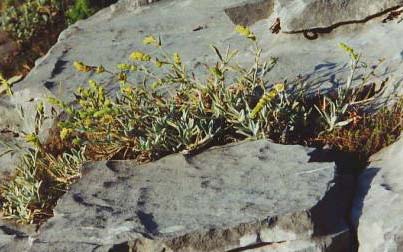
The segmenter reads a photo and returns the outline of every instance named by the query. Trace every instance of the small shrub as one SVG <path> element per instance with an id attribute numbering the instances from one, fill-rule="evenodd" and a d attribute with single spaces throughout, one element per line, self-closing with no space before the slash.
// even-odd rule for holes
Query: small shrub
<path id="1" fill-rule="evenodd" d="M 12 5 L 5 9 L 0 17 L 0 27 L 5 31 L 12 35 L 15 39 L 21 43 L 24 43 L 31 40 L 41 29 L 44 29 L 57 20 L 63 9 L 63 4 L 62 0 L 30 0 L 18 5 Z"/>
<path id="2" fill-rule="evenodd" d="M 73 24 L 79 20 L 87 18 L 92 15 L 95 11 L 91 6 L 90 1 L 88 0 L 76 0 L 73 6 L 69 8 L 69 9 L 66 14 L 66 18 L 67 18 L 69 24 Z"/>
<path id="3" fill-rule="evenodd" d="M 375 113 L 353 112 L 351 114 L 352 123 L 345 127 L 339 128 L 333 131 L 325 133 L 316 139 L 322 144 L 327 144 L 334 149 L 350 153 L 356 153 L 357 157 L 360 161 L 365 161 L 373 154 L 396 141 L 403 131 L 403 98 L 401 98 L 390 108 L 382 108 Z"/>

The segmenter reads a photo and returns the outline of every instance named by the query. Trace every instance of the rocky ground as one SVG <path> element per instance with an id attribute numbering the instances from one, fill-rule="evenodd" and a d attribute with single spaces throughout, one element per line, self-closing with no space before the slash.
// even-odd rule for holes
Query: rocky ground
<path id="1" fill-rule="evenodd" d="M 373 156 L 367 169 L 359 175 L 349 172 L 344 162 L 323 152 L 299 146 L 283 146 L 264 140 L 214 148 L 194 156 L 172 155 L 152 163 L 139 165 L 131 161 L 112 161 L 85 164 L 83 177 L 60 201 L 55 210 L 55 215 L 37 231 L 29 227 L 18 227 L 0 220 L 0 251 L 304 251 L 403 251 L 403 243 L 401 186 L 403 147 L 402 140 Z M 312 90 L 334 87 L 343 82 L 348 72 L 346 54 L 337 46 L 339 42 L 344 42 L 359 50 L 370 65 L 377 64 L 379 59 L 384 59 L 378 75 L 379 82 L 389 77 L 385 95 L 402 94 L 403 30 L 399 9 L 403 1 L 393 0 L 374 1 L 366 0 L 335 1 L 243 0 L 164 0 L 148 5 L 151 1 L 123 0 L 99 12 L 88 20 L 80 21 L 62 33 L 56 45 L 42 58 L 37 61 L 35 67 L 23 81 L 17 84 L 14 98 L 0 96 L 0 138 L 13 141 L 8 132 L 18 129 L 28 131 L 32 126 L 34 104 L 50 94 L 69 102 L 73 99 L 72 91 L 88 79 L 103 77 L 77 74 L 72 67 L 72 62 L 78 60 L 111 68 L 117 63 L 126 61 L 130 52 L 136 49 L 147 51 L 140 41 L 147 34 L 161 35 L 167 50 L 181 52 L 185 62 L 202 72 L 201 62 L 216 61 L 208 46 L 213 43 L 222 48 L 230 44 L 240 49 L 243 54 L 238 59 L 242 63 L 251 58 L 248 44 L 232 32 L 236 24 L 248 25 L 258 35 L 265 56 L 279 57 L 279 62 L 270 75 L 272 82 L 299 77 L 311 84 Z M 12 172 L 15 154 L 0 156 L 0 171 L 3 177 Z M 112 79 L 101 79 L 111 92 L 118 87 Z M 273 34 L 270 28 L 276 21 L 279 17 L 281 30 Z M 24 119 L 17 116 L 21 105 L 26 112 Z"/>

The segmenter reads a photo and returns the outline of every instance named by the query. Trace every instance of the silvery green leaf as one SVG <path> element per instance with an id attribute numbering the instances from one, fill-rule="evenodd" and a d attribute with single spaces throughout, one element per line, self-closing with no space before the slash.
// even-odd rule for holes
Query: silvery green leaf
<path id="1" fill-rule="evenodd" d="M 336 127 L 343 127 L 349 124 L 354 120 L 352 119 L 347 119 L 349 120 L 342 121 L 335 124 Z"/>
<path id="2" fill-rule="evenodd" d="M 15 83 L 21 80 L 23 77 L 22 75 L 17 75 L 19 76 L 14 76 L 7 80 L 7 81 L 10 85 Z"/>

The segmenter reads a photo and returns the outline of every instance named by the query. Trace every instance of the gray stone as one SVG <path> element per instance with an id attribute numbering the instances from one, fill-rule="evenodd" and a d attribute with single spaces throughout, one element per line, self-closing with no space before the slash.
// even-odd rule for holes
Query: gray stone
<path id="1" fill-rule="evenodd" d="M 51 251 L 57 248 L 58 251 L 90 251 L 94 246 L 104 252 L 112 248 L 131 248 L 135 251 L 177 251 L 226 251 L 238 249 L 255 248 L 251 251 L 346 251 L 351 245 L 351 239 L 345 215 L 349 210 L 348 203 L 352 195 L 351 180 L 335 175 L 335 165 L 331 162 L 314 162 L 314 150 L 300 146 L 287 146 L 274 144 L 266 140 L 246 142 L 213 148 L 195 156 L 171 155 L 151 163 L 139 165 L 132 161 L 113 161 L 90 163 L 84 166 L 83 176 L 59 202 L 54 215 L 41 229 L 33 244 L 31 251 Z"/>
<path id="2" fill-rule="evenodd" d="M 371 162 L 367 169 L 359 176 L 357 196 L 355 197 L 352 215 L 353 219 L 357 228 L 357 233 L 359 244 L 359 251 L 364 252 L 375 252 L 379 251 L 392 252 L 403 251 L 403 220 L 402 216 L 403 210 L 403 187 L 402 183 L 403 175 L 403 139 L 401 136 L 400 140 L 371 157 Z"/>
<path id="3" fill-rule="evenodd" d="M 31 241 L 30 236 L 34 234 L 33 226 L 27 226 L 23 227 L 14 225 L 16 224 L 7 223 L 4 221 L 0 220 L 0 251 L 4 252 L 13 251 L 27 251 L 31 245 Z"/>
<path id="4" fill-rule="evenodd" d="M 27 133 L 34 132 L 35 126 L 35 117 L 37 109 L 37 105 L 42 101 L 45 105 L 45 111 L 46 115 L 51 115 L 51 106 L 47 106 L 46 98 L 53 95 L 45 88 L 33 87 L 16 91 L 12 97 L 8 97 L 3 100 L 5 105 L 1 106 L 1 100 L 0 103 L 0 172 L 0 179 L 9 176 L 15 168 L 21 154 L 21 149 L 17 148 L 16 144 L 20 146 L 25 146 L 26 144 L 23 139 L 24 135 L 19 133 L 23 132 Z M 47 139 L 48 133 L 46 129 L 50 128 L 53 123 L 52 117 L 44 120 L 42 131 L 40 133 L 40 139 L 43 143 Z"/>
<path id="5" fill-rule="evenodd" d="M 284 32 L 292 32 L 301 31 L 319 28 L 333 28 L 348 23 L 355 23 L 366 22 L 372 17 L 376 16 L 397 8 L 403 6 L 403 0 L 384 0 L 380 1 L 366 0 L 334 0 L 330 1 L 314 0 L 297 1 L 291 0 L 274 0 L 275 4 L 275 14 L 280 18 L 282 28 Z M 325 33 L 326 29 L 323 30 Z"/>

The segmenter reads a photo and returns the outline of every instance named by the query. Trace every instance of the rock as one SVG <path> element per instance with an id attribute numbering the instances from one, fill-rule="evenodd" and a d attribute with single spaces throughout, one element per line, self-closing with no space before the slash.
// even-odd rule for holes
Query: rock
<path id="1" fill-rule="evenodd" d="M 274 11 L 281 21 L 281 25 L 284 32 L 292 32 L 301 31 L 319 28 L 329 28 L 331 29 L 347 23 L 358 23 L 367 21 L 373 17 L 397 8 L 403 6 L 403 0 L 385 0 L 381 1 L 365 0 L 343 0 L 325 1 L 311 0 L 303 1 L 281 0 L 275 0 L 276 6 Z"/>
<path id="2" fill-rule="evenodd" d="M 234 7 L 225 8 L 225 12 L 234 24 L 237 24 L 246 26 L 250 26 L 261 20 L 266 19 L 273 13 L 274 6 L 274 2 L 265 0 L 257 0 L 253 1 L 249 1 L 244 4 L 239 5 L 235 5 Z M 245 13 L 249 13 L 246 16 Z"/>
<path id="3" fill-rule="evenodd" d="M 5 98 L 3 105 L 0 100 L 0 165 L 0 179 L 2 179 L 9 176 L 15 168 L 22 153 L 20 148 L 15 148 L 15 145 L 24 146 L 26 145 L 22 135 L 18 132 L 34 132 L 35 126 L 35 117 L 37 109 L 37 105 L 41 102 L 46 103 L 46 98 L 52 94 L 45 88 L 34 87 L 20 90 L 14 93 L 14 96 Z M 48 133 L 47 129 L 51 127 L 53 123 L 53 118 L 49 118 L 44 121 L 40 135 L 40 139 L 43 143 L 47 139 Z M 45 105 L 45 112 L 47 115 L 51 115 L 51 106 Z"/>
<path id="4" fill-rule="evenodd" d="M 357 233 L 359 244 L 359 251 L 366 252 L 374 252 L 378 251 L 393 252 L 403 251 L 403 221 L 402 217 L 403 207 L 403 186 L 402 182 L 403 172 L 403 139 L 401 136 L 400 140 L 371 157 L 371 162 L 367 169 L 358 177 L 358 190 L 354 202 L 352 217 L 357 229 Z"/>
<path id="5" fill-rule="evenodd" d="M 26 227 L 18 227 L 9 223 L 3 222 L 5 221 L 0 220 L 0 251 L 27 251 L 31 245 L 30 236 L 34 234 L 33 227 L 30 226 Z"/>
<path id="6" fill-rule="evenodd" d="M 242 251 L 252 247 L 256 251 L 347 251 L 351 245 L 351 235 L 344 215 L 349 211 L 348 202 L 352 198 L 351 181 L 347 176 L 336 176 L 334 162 L 311 162 L 314 155 L 313 149 L 297 146 L 286 146 L 272 143 L 266 140 L 246 142 L 213 148 L 195 156 L 187 157 L 180 154 L 171 155 L 151 163 L 139 165 L 132 161 L 113 161 L 89 163 L 84 167 L 83 176 L 59 202 L 55 210 L 55 216 L 42 226 L 30 251 L 89 251 L 96 247 L 102 251 L 130 251 L 165 251 L 210 251 Z"/>

